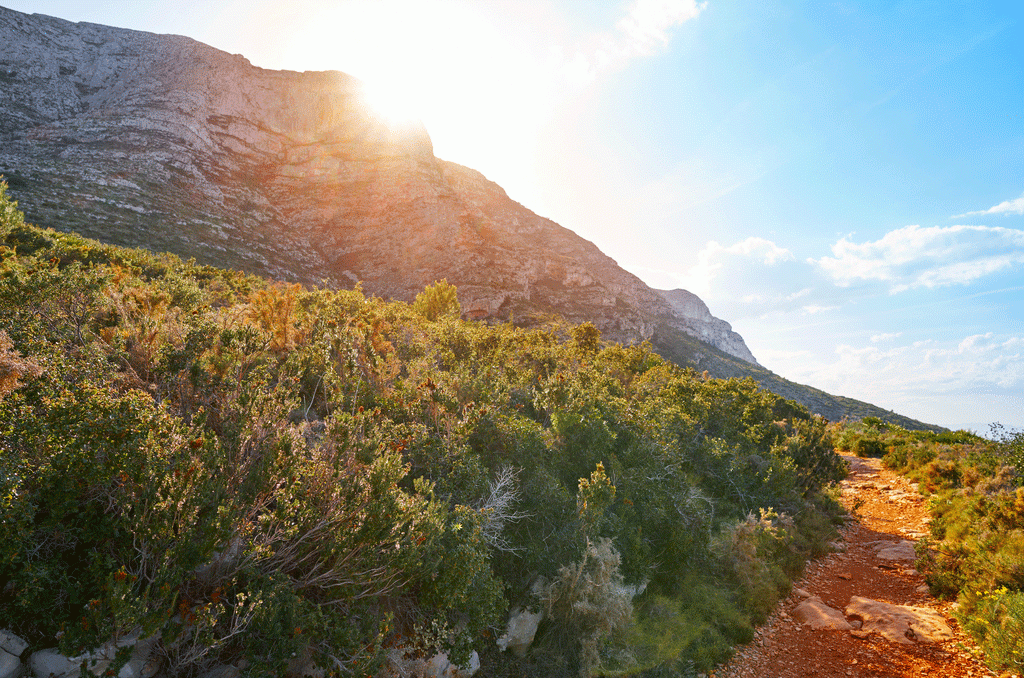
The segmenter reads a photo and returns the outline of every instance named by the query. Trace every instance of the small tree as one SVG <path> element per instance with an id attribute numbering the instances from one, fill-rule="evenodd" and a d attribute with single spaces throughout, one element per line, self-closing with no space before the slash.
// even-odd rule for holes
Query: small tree
<path id="1" fill-rule="evenodd" d="M 413 304 L 413 309 L 430 321 L 434 321 L 443 316 L 458 317 L 461 313 L 461 307 L 458 300 L 456 287 L 448 283 L 445 278 L 426 287 L 423 292 L 418 294 Z"/>

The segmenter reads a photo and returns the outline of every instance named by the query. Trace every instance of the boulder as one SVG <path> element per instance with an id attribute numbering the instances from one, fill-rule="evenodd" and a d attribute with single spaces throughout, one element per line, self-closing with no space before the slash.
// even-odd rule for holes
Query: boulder
<path id="1" fill-rule="evenodd" d="M 22 674 L 23 668 L 20 659 L 16 656 L 9 653 L 6 650 L 0 649 L 0 678 L 17 678 Z"/>
<path id="2" fill-rule="evenodd" d="M 324 678 L 325 674 L 324 670 L 316 665 L 309 647 L 307 646 L 295 657 L 288 661 L 286 675 L 290 678 Z"/>
<path id="3" fill-rule="evenodd" d="M 914 547 L 914 542 L 906 540 L 896 543 L 888 542 L 884 542 L 877 552 L 876 557 L 881 560 L 890 561 L 905 561 L 912 562 L 916 560 L 917 556 Z"/>
<path id="4" fill-rule="evenodd" d="M 0 648 L 10 654 L 20 658 L 21 655 L 28 646 L 27 642 L 9 631 L 5 630 L 0 630 Z"/>
<path id="5" fill-rule="evenodd" d="M 59 678 L 68 678 L 79 675 L 79 665 L 60 653 L 56 648 L 49 648 L 33 652 L 29 660 L 29 665 L 33 676 L 37 678 L 48 678 L 52 676 Z"/>
<path id="6" fill-rule="evenodd" d="M 824 629 L 847 631 L 854 629 L 846 620 L 841 612 L 828 606 L 817 596 L 812 596 L 799 604 L 792 612 L 792 617 L 798 622 L 808 624 L 815 630 Z"/>
<path id="7" fill-rule="evenodd" d="M 544 616 L 543 610 L 537 613 L 516 609 L 510 615 L 507 630 L 496 642 L 499 648 L 504 651 L 510 648 L 516 656 L 521 657 L 525 656 L 534 639 L 538 627 Z"/>
<path id="8" fill-rule="evenodd" d="M 81 668 L 84 664 L 87 671 L 97 676 L 105 675 L 119 648 L 132 647 L 131 659 L 118 671 L 117 678 L 152 678 L 159 669 L 159 659 L 152 657 L 159 638 L 155 636 L 139 640 L 140 629 L 132 633 L 109 641 L 92 652 L 73 657 L 68 657 L 62 654 L 55 648 L 44 649 L 33 653 L 29 661 L 32 674 L 38 678 L 78 678 L 81 674 Z"/>
<path id="9" fill-rule="evenodd" d="M 446 653 L 440 653 L 428 659 L 407 657 L 412 651 L 408 648 L 393 648 L 389 654 L 389 666 L 383 675 L 392 678 L 471 678 L 480 670 L 480 661 L 478 653 L 474 651 L 470 658 L 468 666 L 462 667 L 451 662 Z"/>
<path id="10" fill-rule="evenodd" d="M 894 642 L 909 644 L 916 642 L 934 643 L 949 640 L 954 637 L 952 631 L 944 619 L 937 611 L 927 608 L 897 605 L 854 596 L 845 610 L 847 616 L 857 618 L 863 621 L 862 630 L 866 632 L 874 632 Z"/>

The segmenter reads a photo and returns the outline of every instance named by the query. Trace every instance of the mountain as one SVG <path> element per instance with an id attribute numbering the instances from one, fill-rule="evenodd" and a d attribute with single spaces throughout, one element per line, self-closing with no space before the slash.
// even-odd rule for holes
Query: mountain
<path id="1" fill-rule="evenodd" d="M 741 337 L 690 292 L 653 290 L 581 237 L 519 204 L 477 171 L 435 158 L 429 136 L 422 126 L 389 126 L 365 105 L 361 81 L 340 72 L 270 71 L 186 37 L 154 34 L 0 10 L 0 169 L 29 221 L 119 245 L 169 251 L 204 262 L 307 284 L 350 287 L 359 282 L 367 293 L 409 301 L 428 284 L 444 277 L 457 286 L 465 317 L 530 323 L 556 314 L 573 322 L 592 321 L 608 339 L 629 343 L 650 340 L 663 355 L 719 376 L 749 376 L 835 420 L 853 411 L 837 399 L 828 402 L 760 367 Z M 890 413 L 862 403 L 873 415 L 891 419 Z"/>

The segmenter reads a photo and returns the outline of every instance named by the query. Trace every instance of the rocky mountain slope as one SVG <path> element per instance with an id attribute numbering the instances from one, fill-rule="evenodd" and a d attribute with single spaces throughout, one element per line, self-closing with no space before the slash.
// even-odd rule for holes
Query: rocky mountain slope
<path id="1" fill-rule="evenodd" d="M 751 363 L 755 358 L 728 324 L 705 313 L 679 312 L 660 295 L 581 238 L 511 200 L 501 188 L 473 170 L 435 158 L 424 128 L 389 128 L 362 103 L 360 81 L 339 72 L 272 72 L 187 38 L 151 34 L 0 10 L 0 42 L 6 45 L 0 60 L 0 133 L 4 134 L 0 168 L 31 220 L 119 244 L 159 248 L 280 278 L 350 286 L 359 280 L 372 294 L 409 300 L 426 285 L 444 276 L 458 286 L 465 312 L 472 317 L 514 317 L 534 313 L 557 313 L 571 320 L 592 320 L 610 338 L 630 342 L 648 339 L 657 323 L 668 322 Z"/>
<path id="2" fill-rule="evenodd" d="M 204 262 L 309 284 L 351 286 L 360 281 L 367 293 L 409 301 L 429 283 L 444 277 L 457 286 L 466 317 L 527 321 L 556 314 L 575 322 L 591 320 L 608 339 L 631 343 L 660 337 L 659 349 L 679 362 L 718 372 L 784 381 L 760 367 L 740 336 L 690 292 L 653 290 L 581 237 L 510 199 L 501 188 L 474 170 L 437 159 L 423 127 L 390 127 L 365 105 L 360 81 L 342 73 L 272 71 L 254 67 L 246 60 L 184 37 L 152 34 L 0 9 L 0 169 L 29 221 L 119 245 L 169 251 Z M 848 410 L 833 406 L 814 410 L 836 419 Z M 797 384 L 786 395 L 811 405 Z"/>

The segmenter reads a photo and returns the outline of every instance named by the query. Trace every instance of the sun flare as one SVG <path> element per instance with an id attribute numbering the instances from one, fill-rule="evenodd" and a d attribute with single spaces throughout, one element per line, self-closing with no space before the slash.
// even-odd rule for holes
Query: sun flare
<path id="1" fill-rule="evenodd" d="M 531 33 L 497 20 L 486 4 L 467 0 L 348 0 L 342 5 L 325 5 L 324 9 L 303 19 L 305 23 L 291 57 L 296 61 L 329 63 L 363 82 L 363 100 L 371 114 L 394 132 L 421 126 L 429 133 L 436 156 L 476 168 L 532 204 L 539 204 L 539 191 L 531 179 L 538 134 L 555 109 L 561 93 L 561 72 L 556 57 Z"/>
<path id="2" fill-rule="evenodd" d="M 406 88 L 396 84 L 383 82 L 366 82 L 363 91 L 363 100 L 372 115 L 380 120 L 390 127 L 405 127 L 419 124 L 424 116 L 423 106 L 414 93 Z"/>

